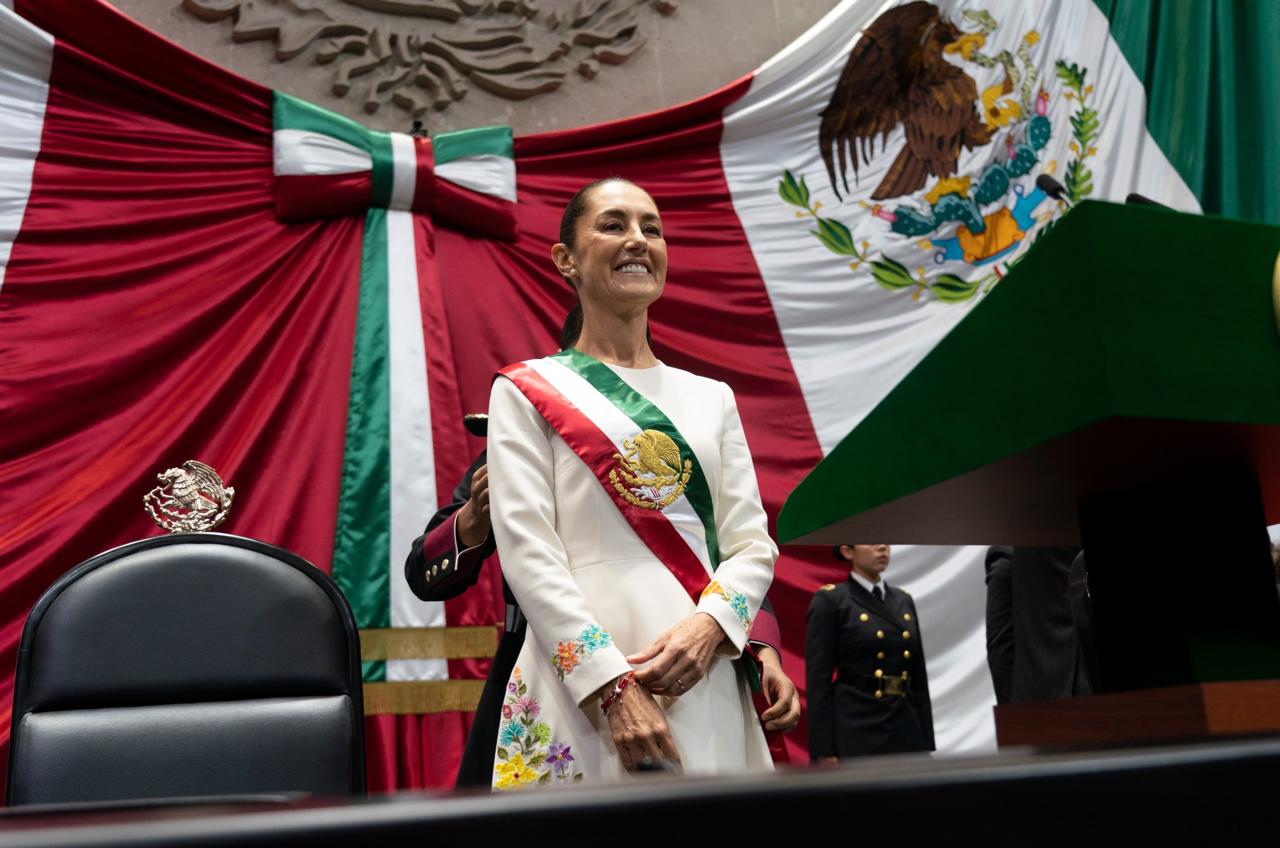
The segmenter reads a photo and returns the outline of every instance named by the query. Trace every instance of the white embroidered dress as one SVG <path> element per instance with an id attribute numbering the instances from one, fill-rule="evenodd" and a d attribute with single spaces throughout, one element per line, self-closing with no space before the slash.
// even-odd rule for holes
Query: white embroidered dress
<path id="1" fill-rule="evenodd" d="M 631 668 L 624 656 L 644 650 L 661 632 L 699 610 L 711 614 L 725 631 L 733 652 L 717 654 L 706 677 L 678 699 L 660 698 L 687 774 L 733 774 L 773 768 L 744 675 L 732 661 L 746 645 L 748 629 L 771 581 L 777 549 L 768 532 L 755 474 L 733 395 L 727 385 L 664 365 L 637 370 L 609 365 L 610 370 L 665 413 L 696 455 L 710 491 L 721 561 L 713 579 L 725 591 L 705 593 L 697 603 L 629 525 L 597 477 L 508 378 L 495 379 L 489 405 L 488 458 L 492 519 L 503 572 L 529 623 L 528 634 L 508 686 L 495 754 L 493 785 L 500 789 L 583 780 L 593 782 L 622 780 L 625 773 L 595 695 L 602 686 Z"/>

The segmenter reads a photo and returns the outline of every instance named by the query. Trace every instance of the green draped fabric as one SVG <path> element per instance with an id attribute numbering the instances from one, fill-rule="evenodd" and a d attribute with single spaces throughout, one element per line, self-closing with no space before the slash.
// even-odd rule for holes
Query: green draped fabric
<path id="1" fill-rule="evenodd" d="M 1280 4 L 1272 0 L 1094 0 L 1110 21 L 1112 35 L 1148 91 L 1147 127 L 1207 212 L 1280 224 Z"/>

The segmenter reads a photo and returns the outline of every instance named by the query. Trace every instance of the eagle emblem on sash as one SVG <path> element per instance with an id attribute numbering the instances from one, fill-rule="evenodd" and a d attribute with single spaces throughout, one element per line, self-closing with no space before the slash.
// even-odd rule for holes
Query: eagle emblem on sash
<path id="1" fill-rule="evenodd" d="M 633 438 L 623 439 L 623 453 L 615 453 L 613 457 L 617 464 L 609 472 L 609 480 L 619 495 L 634 506 L 645 509 L 661 510 L 679 498 L 684 491 L 692 474 L 693 464 L 691 459 L 682 457 L 679 447 L 670 436 L 658 430 L 646 429 Z"/>

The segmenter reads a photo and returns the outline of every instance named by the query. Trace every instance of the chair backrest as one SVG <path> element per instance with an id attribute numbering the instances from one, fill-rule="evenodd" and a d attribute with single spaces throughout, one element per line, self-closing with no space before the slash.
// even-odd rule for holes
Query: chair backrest
<path id="1" fill-rule="evenodd" d="M 331 796 L 365 792 L 361 671 L 358 636 L 348 604 L 329 578 L 297 555 L 261 542 L 225 534 L 199 533 L 149 538 L 101 554 L 70 570 L 43 595 L 29 615 L 21 639 L 15 681 L 7 803 L 19 804 L 258 793 L 301 792 Z"/>

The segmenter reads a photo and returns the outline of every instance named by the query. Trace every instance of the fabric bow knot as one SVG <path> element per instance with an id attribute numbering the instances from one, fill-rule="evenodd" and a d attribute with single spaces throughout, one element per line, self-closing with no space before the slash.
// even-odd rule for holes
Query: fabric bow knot
<path id="1" fill-rule="evenodd" d="M 370 208 L 406 210 L 430 215 L 435 222 L 476 235 L 514 242 L 516 234 L 515 205 L 516 197 L 512 131 L 508 126 L 487 127 L 440 134 L 431 139 L 371 130 L 343 116 L 277 91 L 273 103 L 274 196 L 276 213 L 282 220 L 295 221 L 360 214 Z"/>

